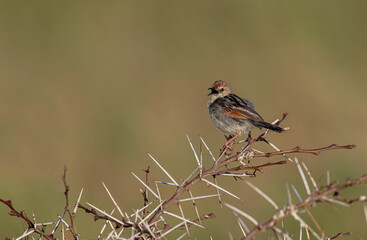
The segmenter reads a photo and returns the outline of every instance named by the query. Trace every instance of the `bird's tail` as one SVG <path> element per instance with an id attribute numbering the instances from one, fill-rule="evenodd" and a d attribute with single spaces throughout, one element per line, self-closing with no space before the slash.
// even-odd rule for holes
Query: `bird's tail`
<path id="1" fill-rule="evenodd" d="M 282 128 L 273 124 L 263 121 L 259 121 L 261 122 L 256 122 L 255 125 L 256 126 L 260 128 L 263 127 L 270 130 L 275 131 L 280 133 L 281 132 L 285 131 L 286 130 Z"/>

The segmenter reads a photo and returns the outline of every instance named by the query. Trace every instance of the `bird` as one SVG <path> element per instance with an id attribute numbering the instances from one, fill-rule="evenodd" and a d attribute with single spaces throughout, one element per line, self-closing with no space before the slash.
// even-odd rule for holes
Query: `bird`
<path id="1" fill-rule="evenodd" d="M 232 92 L 228 84 L 222 80 L 217 80 L 211 85 L 213 86 L 207 89 L 211 91 L 208 95 L 210 98 L 208 105 L 209 114 L 216 128 L 222 131 L 226 135 L 230 135 L 227 137 L 226 147 L 232 141 L 242 134 L 248 134 L 248 139 L 251 139 L 251 129 L 256 128 L 265 128 L 279 133 L 285 131 L 285 129 L 273 124 L 264 121 L 264 120 L 255 110 L 254 104 L 248 100 L 240 97 L 233 93 Z"/>

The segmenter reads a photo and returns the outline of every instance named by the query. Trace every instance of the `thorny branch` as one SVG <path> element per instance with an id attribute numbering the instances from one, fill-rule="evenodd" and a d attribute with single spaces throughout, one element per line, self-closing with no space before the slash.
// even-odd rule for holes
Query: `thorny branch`
<path id="1" fill-rule="evenodd" d="M 327 202 L 327 198 L 333 198 L 334 193 L 346 188 L 351 187 L 358 184 L 358 185 L 367 183 L 367 174 L 359 178 L 353 180 L 349 179 L 344 184 L 338 184 L 334 182 L 328 185 L 322 186 L 319 191 L 315 191 L 304 200 L 297 204 L 293 204 L 287 205 L 277 211 L 269 220 L 262 224 L 256 225 L 246 237 L 242 238 L 244 240 L 250 240 L 260 233 L 270 229 L 272 229 L 276 226 L 277 222 L 289 215 L 299 212 L 302 209 L 307 209 L 307 207 L 313 205 L 317 202 Z M 329 239 L 335 239 L 339 237 L 349 235 L 349 233 L 340 233 L 335 236 Z M 358 201 L 367 201 L 366 197 L 362 198 L 359 198 L 359 200 L 345 201 L 351 203 Z M 322 239 L 327 239 L 326 237 Z"/>
<path id="2" fill-rule="evenodd" d="M 177 186 L 176 192 L 167 200 L 164 200 L 160 206 L 153 214 L 147 222 L 149 226 L 155 223 L 164 213 L 166 209 L 173 205 L 178 204 L 183 193 L 190 190 L 193 186 L 202 181 L 202 179 L 212 176 L 213 177 L 225 174 L 237 173 L 240 171 L 253 170 L 253 173 L 246 173 L 247 176 L 255 176 L 256 171 L 262 171 L 263 168 L 287 163 L 287 161 L 270 162 L 259 165 L 250 165 L 249 163 L 245 164 L 244 160 L 250 160 L 251 158 L 266 157 L 271 157 L 277 155 L 282 155 L 290 153 L 309 153 L 317 155 L 323 151 L 337 149 L 350 149 L 355 147 L 355 145 L 350 145 L 340 146 L 335 144 L 325 147 L 313 149 L 304 149 L 300 147 L 296 147 L 288 150 L 283 150 L 267 153 L 255 153 L 251 148 L 251 146 L 254 142 L 261 141 L 271 144 L 266 138 L 266 134 L 270 131 L 266 131 L 258 136 L 255 141 L 250 142 L 238 152 L 235 154 L 231 155 L 228 150 L 224 148 L 225 158 L 224 160 L 217 159 L 209 169 L 205 170 L 197 159 L 199 165 L 200 173 L 191 179 L 185 180 L 182 184 Z M 127 219 L 123 219 L 124 224 L 123 227 L 132 227 L 138 230 L 137 237 L 139 233 L 145 233 L 150 232 L 140 228 L 133 223 L 127 223 Z M 149 168 L 146 171 L 146 177 L 145 181 L 146 187 L 142 193 L 144 198 L 144 206 L 146 206 L 148 202 L 147 195 L 147 186 L 149 186 L 148 178 Z M 100 216 L 92 209 L 88 211 L 80 205 L 86 211 L 94 214 L 95 220 L 100 219 L 110 220 L 111 222 L 115 222 L 117 227 L 117 222 L 106 216 Z M 158 235 L 165 232 L 171 228 L 168 224 L 164 224 L 164 227 Z M 288 113 L 285 113 L 281 119 L 274 124 L 279 125 L 288 115 Z M 187 226 L 192 225 L 186 223 L 178 227 L 180 229 L 187 229 Z M 228 168 L 229 164 L 237 163 L 237 166 Z M 144 218 L 146 214 L 146 209 L 144 209 L 143 216 Z M 201 220 L 201 217 L 196 220 Z"/>
<path id="3" fill-rule="evenodd" d="M 70 186 L 67 184 L 66 179 L 67 166 L 65 165 L 64 169 L 64 173 L 62 179 L 65 189 L 64 193 L 66 202 L 64 209 L 64 213 L 57 222 L 52 222 L 46 223 L 36 224 L 34 215 L 33 218 L 33 222 L 29 219 L 24 211 L 19 212 L 15 210 L 12 204 L 11 200 L 6 201 L 0 198 L 0 201 L 9 207 L 11 210 L 8 215 L 20 217 L 27 223 L 27 230 L 33 230 L 33 232 L 39 234 L 48 240 L 55 239 L 54 234 L 62 220 L 67 227 L 65 231 L 69 231 L 72 235 L 74 239 L 78 239 L 79 237 L 74 228 L 76 214 L 75 212 L 71 212 L 69 204 L 70 203 L 69 198 L 69 194 Z M 43 227 L 47 225 L 52 225 L 55 224 L 53 231 L 49 235 L 45 233 L 43 228 L 41 229 L 37 227 L 37 225 Z M 70 217 L 70 224 L 67 224 L 63 218 L 66 211 Z M 63 232 L 64 233 L 64 229 Z"/>
<path id="4" fill-rule="evenodd" d="M 148 202 L 148 191 L 146 187 L 142 193 L 144 202 L 144 207 L 148 204 L 149 200 Z M 147 166 L 149 167 L 145 170 L 143 171 L 146 173 L 146 177 L 145 181 L 148 187 L 149 185 L 149 180 L 150 166 Z M 146 214 L 146 207 L 143 211 L 142 219 L 143 218 L 145 218 Z"/>
<path id="5" fill-rule="evenodd" d="M 252 157 L 271 157 L 277 155 L 281 155 L 289 153 L 308 153 L 316 155 L 319 155 L 322 151 L 340 149 L 352 149 L 356 147 L 356 145 L 347 145 L 341 146 L 334 144 L 331 145 L 326 147 L 313 149 L 303 149 L 299 146 L 293 148 L 288 150 L 284 150 L 273 152 L 256 154 Z"/>
<path id="6" fill-rule="evenodd" d="M 253 170 L 255 171 L 251 174 L 248 175 L 250 175 L 257 176 L 255 175 L 256 171 L 262 171 L 262 168 L 275 165 L 282 165 L 287 163 L 287 161 L 281 160 L 283 161 L 274 162 L 270 162 L 260 165 L 254 166 L 247 164 L 249 165 L 241 165 L 231 168 L 220 171 L 218 171 L 217 175 L 227 174 L 230 173 L 241 170 Z"/>
<path id="7" fill-rule="evenodd" d="M 198 175 L 191 180 L 179 186 L 174 194 L 167 200 L 162 204 L 161 208 L 157 210 L 150 220 L 147 222 L 150 224 L 158 219 L 162 215 L 164 210 L 178 202 L 181 195 L 187 191 L 192 187 L 201 181 L 201 179 L 211 176 L 215 176 L 220 175 L 224 173 L 235 172 L 241 170 L 254 170 L 254 175 L 256 171 L 261 171 L 262 168 L 286 163 L 286 161 L 282 161 L 274 163 L 269 162 L 265 164 L 254 166 L 246 164 L 244 165 L 242 161 L 246 159 L 247 160 L 254 157 L 262 157 L 259 155 L 253 154 L 250 147 L 252 143 L 248 143 L 241 151 L 231 156 L 226 156 L 227 158 L 223 160 L 219 160 L 215 161 L 213 165 L 209 169 L 205 170 L 203 169 L 202 173 Z M 294 148 L 289 150 L 265 154 L 261 155 L 264 157 L 270 157 L 276 155 L 280 155 L 286 153 L 309 153 L 318 154 L 323 151 L 334 149 L 350 149 L 356 147 L 353 145 L 339 146 L 335 144 L 329 145 L 331 146 L 321 148 L 313 149 L 303 149 L 299 147 Z M 221 170 L 219 169 L 223 167 L 227 167 L 230 163 L 240 162 L 241 163 L 237 166 L 229 169 Z M 265 138 L 268 131 L 264 131 L 266 132 L 262 134 L 256 139 L 260 139 L 263 141 L 267 142 L 269 141 Z M 288 113 L 284 113 L 282 119 L 275 124 L 279 125 L 288 115 Z"/>
<path id="8" fill-rule="evenodd" d="M 215 214 L 211 213 L 210 214 L 206 214 L 199 217 L 201 218 L 198 218 L 192 221 L 193 222 L 200 222 L 201 220 L 215 218 L 216 216 Z M 185 226 L 183 225 L 177 228 L 178 229 L 185 229 Z M 186 224 L 190 227 L 192 224 L 191 223 L 188 223 Z"/>
<path id="9" fill-rule="evenodd" d="M 328 239 L 333 240 L 339 238 L 340 237 L 353 235 L 349 232 L 345 233 L 341 233 L 341 232 L 337 234 L 333 237 L 331 237 Z"/>
<path id="10" fill-rule="evenodd" d="M 52 240 L 53 238 L 53 237 L 44 233 L 41 229 L 37 228 L 33 222 L 29 219 L 24 211 L 19 212 L 13 207 L 11 199 L 6 201 L 0 198 L 0 201 L 9 207 L 10 209 L 9 215 L 18 217 L 24 220 L 27 224 L 27 230 L 33 229 L 35 233 L 37 233 L 41 235 L 47 239 L 48 240 Z"/>
<path id="11" fill-rule="evenodd" d="M 65 165 L 64 168 L 64 173 L 62 177 L 62 179 L 65 189 L 64 193 L 66 202 L 65 209 L 65 210 L 68 214 L 71 222 L 67 230 L 69 230 L 71 233 L 74 239 L 78 239 L 78 235 L 75 230 L 74 225 L 76 214 L 71 212 L 69 204 L 69 194 L 70 186 L 67 184 L 66 179 L 67 165 Z"/>
<path id="12" fill-rule="evenodd" d="M 202 164 L 202 145 L 200 145 L 200 161 L 197 156 L 190 141 L 190 144 L 195 154 L 196 159 L 199 166 L 183 183 L 179 184 L 153 159 L 164 172 L 169 176 L 172 181 L 171 185 L 177 186 L 175 193 L 168 200 L 161 199 L 159 194 L 157 195 L 150 189 L 149 180 L 150 167 L 145 170 L 145 181 L 140 180 L 145 187 L 142 191 L 144 207 L 129 217 L 127 214 L 122 214 L 121 211 L 114 201 L 122 216 L 118 219 L 97 208 L 87 208 L 80 204 L 78 199 L 76 206 L 84 211 L 93 215 L 95 221 L 100 220 L 104 220 L 115 226 L 109 237 L 118 229 L 131 228 L 133 233 L 131 239 L 152 239 L 159 238 L 171 231 L 177 229 L 186 229 L 188 235 L 188 227 L 199 224 L 195 223 L 205 219 L 215 218 L 214 214 L 199 215 L 194 199 L 190 191 L 190 189 L 198 183 L 203 181 L 208 182 L 205 178 L 221 176 L 222 175 L 235 175 L 256 176 L 256 172 L 272 166 L 286 164 L 287 161 L 268 162 L 264 164 L 254 165 L 250 164 L 250 159 L 263 157 L 268 158 L 278 155 L 282 155 L 289 159 L 285 154 L 294 153 L 308 153 L 316 155 L 320 154 L 322 151 L 340 149 L 352 149 L 356 145 L 348 145 L 342 146 L 334 144 L 326 147 L 311 149 L 305 149 L 298 146 L 294 148 L 286 150 L 279 150 L 266 138 L 269 131 L 267 130 L 252 141 L 248 140 L 248 144 L 238 152 L 233 154 L 231 148 L 225 147 L 219 158 L 215 159 L 213 155 L 204 142 L 203 142 L 213 158 L 214 162 L 210 168 L 205 169 Z M 328 196 L 336 191 L 359 183 L 358 179 L 351 182 L 350 181 L 340 185 L 333 183 L 324 188 L 322 187 L 302 202 L 296 205 L 289 205 L 283 208 L 278 214 L 290 214 L 308 206 L 316 201 L 327 201 L 319 196 L 326 196 L 330 199 L 351 203 L 358 201 L 365 201 L 366 197 L 361 197 L 353 199 L 344 199 L 337 195 Z M 184 221 L 172 228 L 163 218 L 163 214 L 170 213 L 166 211 L 170 206 L 179 204 L 185 192 L 189 192 L 195 207 L 198 218 L 192 221 L 185 219 L 182 212 L 182 217 L 177 217 Z M 67 167 L 65 166 L 62 179 L 64 184 L 66 205 L 64 209 L 64 214 L 67 212 L 70 217 L 70 225 L 66 225 L 68 230 L 76 240 L 79 236 L 74 229 L 76 213 L 70 210 L 69 195 L 70 188 L 66 181 L 66 177 Z M 11 209 L 9 215 L 21 217 L 27 224 L 29 229 L 33 229 L 35 233 L 40 234 L 48 240 L 54 239 L 54 234 L 48 235 L 41 231 L 26 215 L 23 211 L 19 213 L 12 207 L 11 200 L 5 201 L 1 199 L 0 200 Z M 259 141 L 264 141 L 278 151 L 265 153 L 253 150 L 252 145 Z M 159 200 L 159 205 L 152 211 L 148 211 L 149 206 L 154 200 L 149 203 L 148 195 L 149 191 Z M 254 233 L 266 229 L 267 224 L 275 227 L 276 221 L 272 218 L 269 222 L 256 227 L 253 231 Z M 273 123 L 279 125 L 289 114 L 284 112 L 282 119 Z M 341 236 L 345 236 L 350 233 L 340 233 L 329 239 L 335 239 Z M 163 228 L 158 228 L 158 222 L 163 222 Z M 129 219 L 135 214 L 135 220 Z M 200 170 L 198 175 L 194 175 L 197 170 Z M 221 198 L 217 187 L 218 198 Z M 102 213 L 102 215 L 98 214 L 96 210 Z M 214 187 L 218 183 L 214 181 Z"/>
<path id="13" fill-rule="evenodd" d="M 109 217 L 105 215 L 99 215 L 94 208 L 89 209 L 85 207 L 81 204 L 79 204 L 78 207 L 79 208 L 83 209 L 86 213 L 90 213 L 94 215 L 94 219 L 95 221 L 100 220 L 107 220 L 113 223 L 115 223 L 115 228 L 117 229 L 123 226 L 123 227 L 127 228 L 128 227 L 133 227 L 134 225 L 135 224 L 131 223 L 124 217 L 122 220 L 124 224 L 123 225 L 114 219 Z"/>

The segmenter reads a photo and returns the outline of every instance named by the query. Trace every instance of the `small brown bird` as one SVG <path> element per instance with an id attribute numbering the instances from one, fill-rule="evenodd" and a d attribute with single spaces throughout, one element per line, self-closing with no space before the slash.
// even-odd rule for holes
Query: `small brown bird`
<path id="1" fill-rule="evenodd" d="M 251 137 L 250 132 L 252 128 L 256 127 L 261 129 L 263 127 L 278 132 L 283 132 L 285 129 L 270 123 L 264 121 L 262 117 L 255 111 L 253 103 L 246 99 L 244 99 L 232 93 L 227 83 L 221 80 L 216 80 L 208 90 L 212 90 L 209 94 L 211 97 L 208 106 L 210 116 L 215 126 L 225 134 L 229 135 L 227 144 L 242 134 L 245 133 L 249 134 L 249 138 Z"/>

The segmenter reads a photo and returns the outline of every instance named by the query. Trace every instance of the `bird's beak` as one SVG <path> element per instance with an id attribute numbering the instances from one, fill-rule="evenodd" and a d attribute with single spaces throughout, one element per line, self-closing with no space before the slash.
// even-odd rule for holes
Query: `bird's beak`
<path id="1" fill-rule="evenodd" d="M 218 91 L 213 88 L 209 88 L 207 89 L 212 91 L 207 95 L 209 96 L 210 95 L 220 93 Z"/>

